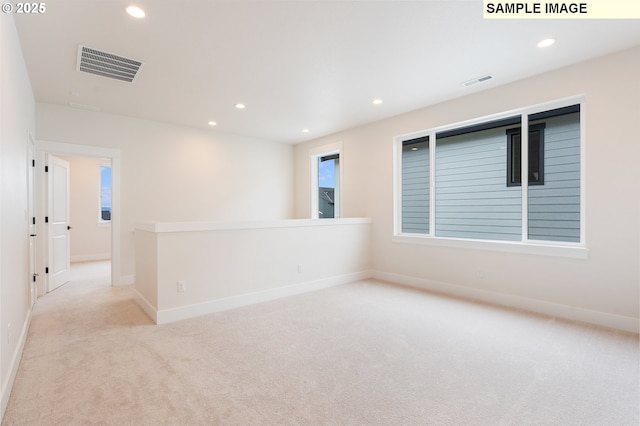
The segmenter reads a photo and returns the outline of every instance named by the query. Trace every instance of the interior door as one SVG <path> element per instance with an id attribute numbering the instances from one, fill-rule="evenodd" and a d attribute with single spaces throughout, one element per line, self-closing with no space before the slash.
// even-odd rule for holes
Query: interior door
<path id="1" fill-rule="evenodd" d="M 57 157 L 50 155 L 48 159 L 48 249 L 49 268 L 48 287 L 49 292 L 68 282 L 70 274 L 70 237 L 69 232 L 71 228 L 69 224 L 69 163 Z"/>

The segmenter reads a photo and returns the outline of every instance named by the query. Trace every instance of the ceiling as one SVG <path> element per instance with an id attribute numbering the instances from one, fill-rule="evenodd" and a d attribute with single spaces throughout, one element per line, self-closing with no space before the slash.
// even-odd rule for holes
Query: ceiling
<path id="1" fill-rule="evenodd" d="M 174 0 L 83 0 L 47 0 L 45 13 L 37 15 L 14 15 L 35 97 L 38 102 L 89 108 L 106 112 L 288 143 L 301 142 L 503 84 L 640 44 L 640 23 L 634 20 L 483 20 L 482 1 L 388 1 Z M 138 77 L 131 83 L 75 71 L 79 44 L 144 62 Z M 143 8 L 147 15 L 140 20 L 127 15 L 124 8 L 133 3 Z M 489 74 L 495 78 L 466 88 L 462 82 Z M 557 37 L 557 43 L 543 50 L 535 44 L 545 37 Z M 234 107 L 237 102 L 247 105 L 243 111 Z M 374 106 L 374 98 L 384 102 Z"/>

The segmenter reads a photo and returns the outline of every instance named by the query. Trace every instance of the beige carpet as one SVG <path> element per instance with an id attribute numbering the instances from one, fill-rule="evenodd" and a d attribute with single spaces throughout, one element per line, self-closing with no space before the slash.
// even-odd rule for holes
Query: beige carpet
<path id="1" fill-rule="evenodd" d="M 79 279 L 38 300 L 25 349 L 3 424 L 57 425 L 535 425 L 639 425 L 639 357 L 638 336 L 477 304 L 371 281 L 365 281 L 162 326 L 155 326 L 133 300 L 131 287 L 109 288 L 107 279 Z"/>

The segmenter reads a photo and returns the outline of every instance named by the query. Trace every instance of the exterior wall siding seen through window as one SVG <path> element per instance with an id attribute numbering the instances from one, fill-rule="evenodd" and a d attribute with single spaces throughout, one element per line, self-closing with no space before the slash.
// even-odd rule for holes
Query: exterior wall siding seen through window
<path id="1" fill-rule="evenodd" d="M 529 211 L 528 232 L 529 239 L 538 240 L 580 242 L 580 121 L 579 112 L 546 119 L 544 160 L 545 168 L 545 181 L 543 186 L 529 186 L 528 191 L 528 207 Z"/>
<path id="2" fill-rule="evenodd" d="M 520 115 L 430 134 L 435 140 L 434 146 L 429 146 L 429 136 L 402 140 L 401 209 L 401 232 L 405 234 L 421 234 L 434 237 L 506 241 L 554 241 L 581 243 L 581 146 L 580 105 L 575 105 L 529 115 L 525 127 L 533 144 L 530 148 L 527 164 L 532 177 L 524 186 L 514 180 L 512 166 L 509 155 L 513 155 L 514 141 L 520 144 L 522 125 Z M 525 204 L 527 221 L 523 224 L 523 203 Z M 435 155 L 435 161 L 430 164 L 430 155 Z M 434 178 L 435 185 L 431 185 L 430 177 Z M 436 194 L 429 193 L 433 186 Z M 527 197 L 523 200 L 523 189 Z M 435 170 L 429 170 L 432 163 Z"/>
<path id="3" fill-rule="evenodd" d="M 407 141 L 403 144 L 402 155 L 402 232 L 408 233 L 429 234 L 429 213 L 430 187 L 429 183 L 430 165 L 429 146 L 428 137 Z"/>
<path id="4" fill-rule="evenodd" d="M 436 236 L 445 237 L 483 239 L 516 241 L 521 239 L 522 230 L 521 217 L 521 187 L 506 187 L 506 127 L 499 127 L 440 139 L 436 139 Z"/>

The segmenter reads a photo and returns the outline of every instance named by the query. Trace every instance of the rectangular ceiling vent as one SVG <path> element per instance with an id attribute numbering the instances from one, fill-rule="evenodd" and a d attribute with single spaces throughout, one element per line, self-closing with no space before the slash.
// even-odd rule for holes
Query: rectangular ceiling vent
<path id="1" fill-rule="evenodd" d="M 490 75 L 487 75 L 470 80 L 463 83 L 464 86 L 467 87 L 480 83 L 482 83 L 494 79 L 493 75 L 488 74 Z"/>
<path id="2" fill-rule="evenodd" d="M 128 82 L 133 82 L 137 77 L 143 62 L 127 58 L 95 49 L 80 45 L 78 50 L 77 71 L 81 71 L 93 74 Z"/>

